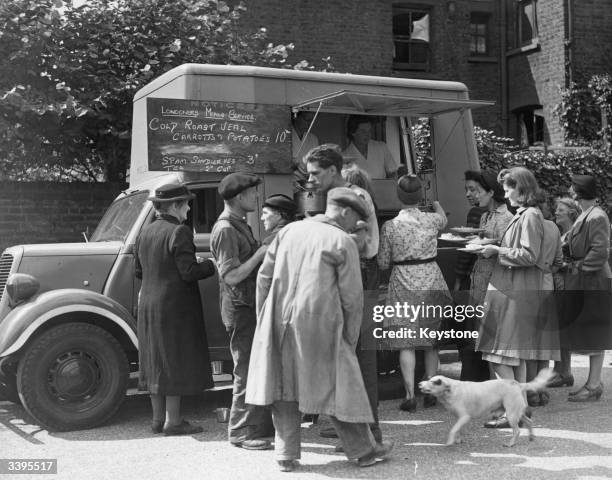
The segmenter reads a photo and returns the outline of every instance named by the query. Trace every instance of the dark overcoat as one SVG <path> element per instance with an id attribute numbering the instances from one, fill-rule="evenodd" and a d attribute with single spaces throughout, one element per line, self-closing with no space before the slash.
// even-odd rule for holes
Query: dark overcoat
<path id="1" fill-rule="evenodd" d="M 149 390 L 151 394 L 170 395 L 182 395 L 197 394 L 213 385 L 212 375 L 200 296 L 198 281 L 214 274 L 214 267 L 211 261 L 197 263 L 192 230 L 170 215 L 163 215 L 143 229 L 136 245 L 136 276 L 143 279 L 139 297 L 137 330 L 139 344 L 140 388 Z"/>

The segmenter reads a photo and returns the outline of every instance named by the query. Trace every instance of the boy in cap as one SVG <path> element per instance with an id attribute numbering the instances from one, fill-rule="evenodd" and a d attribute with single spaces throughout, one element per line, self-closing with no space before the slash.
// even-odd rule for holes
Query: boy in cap
<path id="1" fill-rule="evenodd" d="M 250 356 L 256 321 L 255 309 L 255 285 L 257 270 L 265 254 L 266 247 L 258 245 L 246 220 L 246 213 L 256 210 L 257 186 L 262 180 L 255 175 L 236 172 L 230 174 L 223 178 L 218 187 L 219 194 L 223 197 L 225 207 L 211 231 L 211 251 L 216 262 L 219 273 L 219 280 L 222 320 L 230 336 L 230 348 L 234 364 L 234 376 L 233 395 L 229 421 L 229 440 L 233 445 L 247 449 L 262 450 L 271 448 L 270 442 L 262 438 L 272 432 L 270 413 L 264 409 L 245 406 L 245 397 Z"/>
<path id="2" fill-rule="evenodd" d="M 247 390 L 247 402 L 254 405 L 271 406 L 276 433 L 275 443 L 276 457 L 281 471 L 292 471 L 300 457 L 300 433 L 301 413 L 329 414 L 348 458 L 357 460 L 361 467 L 373 465 L 387 455 L 393 446 L 388 442 L 377 444 L 368 426 L 373 420 L 372 410 L 364 385 L 355 350 L 360 331 L 363 308 L 363 291 L 359 268 L 358 247 L 349 234 L 370 212 L 365 200 L 349 188 L 335 188 L 328 192 L 326 213 L 287 226 L 278 233 L 269 248 L 257 278 L 257 304 L 258 320 L 253 345 Z"/>
<path id="3" fill-rule="evenodd" d="M 281 194 L 276 194 L 267 197 L 263 205 L 261 219 L 264 225 L 264 229 L 271 234 L 261 243 L 268 246 L 272 241 L 277 233 L 286 225 L 294 220 L 297 209 L 296 203 L 288 196 Z"/>

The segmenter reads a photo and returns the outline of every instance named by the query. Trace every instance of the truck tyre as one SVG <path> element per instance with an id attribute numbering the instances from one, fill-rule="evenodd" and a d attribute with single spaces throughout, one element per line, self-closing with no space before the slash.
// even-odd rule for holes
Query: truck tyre
<path id="1" fill-rule="evenodd" d="M 105 330 L 94 325 L 82 323 L 68 323 L 53 328 L 40 335 L 26 349 L 20 361 L 17 373 L 17 387 L 20 399 L 27 412 L 41 425 L 52 431 L 67 431 L 91 428 L 102 424 L 115 414 L 125 397 L 129 375 L 129 366 L 126 355 L 117 340 Z"/>

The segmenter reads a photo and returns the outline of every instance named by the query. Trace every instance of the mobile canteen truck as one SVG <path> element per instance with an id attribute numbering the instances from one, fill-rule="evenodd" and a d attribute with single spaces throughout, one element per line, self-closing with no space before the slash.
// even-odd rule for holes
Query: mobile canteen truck
<path id="1" fill-rule="evenodd" d="M 262 177 L 257 210 L 247 217 L 256 237 L 265 237 L 258 215 L 265 196 L 278 193 L 293 194 L 291 116 L 301 109 L 317 113 L 310 129 L 320 140 L 346 146 L 346 121 L 350 114 L 371 115 L 376 124 L 375 138 L 386 142 L 397 162 L 413 173 L 416 167 L 409 125 L 418 118 L 429 117 L 431 126 L 433 167 L 422 173 L 427 200 L 438 199 L 448 212 L 450 227 L 464 224 L 468 206 L 463 195 L 463 170 L 479 168 L 470 109 L 487 103 L 469 100 L 467 88 L 461 83 L 298 71 L 255 67 L 187 64 L 167 72 L 140 90 L 134 97 L 132 146 L 129 187 L 112 203 L 88 243 L 20 245 L 5 249 L 0 260 L 0 395 L 21 403 L 39 424 L 52 430 L 74 430 L 94 427 L 108 420 L 118 409 L 126 393 L 130 373 L 138 371 L 136 323 L 139 283 L 134 274 L 134 244 L 142 228 L 155 217 L 148 195 L 163 184 L 181 181 L 195 194 L 188 223 L 192 226 L 198 256 L 210 257 L 210 231 L 224 204 L 216 189 L 223 176 L 232 171 L 254 172 Z M 228 338 L 220 319 L 217 277 L 199 282 L 212 361 L 231 372 Z M 394 179 L 374 179 L 373 184 L 381 222 L 394 216 L 398 209 Z M 440 248 L 438 260 L 452 283 L 452 248 Z"/>

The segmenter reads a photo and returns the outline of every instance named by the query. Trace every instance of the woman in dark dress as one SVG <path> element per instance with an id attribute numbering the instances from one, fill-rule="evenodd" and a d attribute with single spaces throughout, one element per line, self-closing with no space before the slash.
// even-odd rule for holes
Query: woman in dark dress
<path id="1" fill-rule="evenodd" d="M 209 260 L 202 262 L 196 258 L 192 230 L 181 223 L 186 220 L 189 209 L 188 201 L 194 197 L 184 185 L 171 184 L 159 188 L 149 200 L 153 202 L 157 218 L 142 230 L 136 245 L 136 276 L 142 279 L 138 305 L 138 329 L 140 373 L 140 388 L 150 391 L 153 410 L 152 432 L 170 435 L 191 434 L 201 432 L 202 428 L 182 420 L 180 414 L 180 404 L 181 396 L 201 393 L 213 384 L 201 303 L 198 281 L 214 274 L 214 264 Z"/>

